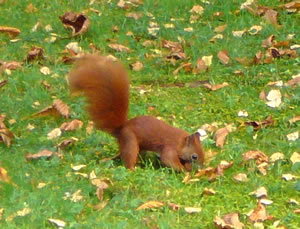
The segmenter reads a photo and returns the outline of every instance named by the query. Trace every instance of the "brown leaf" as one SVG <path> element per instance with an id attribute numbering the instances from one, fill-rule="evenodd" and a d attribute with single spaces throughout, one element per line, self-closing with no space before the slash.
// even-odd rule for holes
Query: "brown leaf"
<path id="1" fill-rule="evenodd" d="M 221 161 L 220 163 L 215 170 L 215 172 L 217 176 L 221 176 L 224 175 L 224 171 L 229 168 L 232 167 L 233 163 L 234 162 Z"/>
<path id="2" fill-rule="evenodd" d="M 288 121 L 290 122 L 288 123 L 292 124 L 296 122 L 300 121 L 300 116 L 296 116 L 294 117 Z"/>
<path id="3" fill-rule="evenodd" d="M 252 61 L 256 64 L 262 64 L 263 63 L 262 59 L 264 55 L 262 52 L 262 51 L 259 50 L 256 54 L 254 58 L 254 61 Z"/>
<path id="4" fill-rule="evenodd" d="M 234 178 L 234 180 L 241 182 L 247 182 L 248 180 L 248 178 L 246 174 L 244 173 L 240 173 L 236 174 L 233 178 Z"/>
<path id="5" fill-rule="evenodd" d="M 262 100 L 266 100 L 266 95 L 263 89 L 260 93 L 259 98 Z"/>
<path id="6" fill-rule="evenodd" d="M 297 77 L 296 77 L 292 79 L 287 82 L 287 85 L 292 87 L 295 86 L 300 85 L 300 76 L 299 76 Z"/>
<path id="7" fill-rule="evenodd" d="M 155 208 L 159 208 L 164 206 L 165 204 L 163 202 L 157 201 L 149 201 L 141 205 L 137 208 L 135 209 L 137 210 L 150 209 Z"/>
<path id="8" fill-rule="evenodd" d="M 252 160 L 256 160 L 256 163 L 257 165 L 265 162 L 268 163 L 269 160 L 267 155 L 260 151 L 256 150 L 257 151 L 250 151 L 246 152 L 243 154 L 243 158 L 245 161 Z"/>
<path id="9" fill-rule="evenodd" d="M 11 38 L 14 38 L 20 34 L 22 32 L 18 29 L 13 27 L 1 26 L 0 27 L 0 33 L 4 33 L 9 34 L 7 35 Z"/>
<path id="10" fill-rule="evenodd" d="M 177 211 L 181 208 L 180 205 L 173 203 L 168 203 L 169 208 L 174 211 Z"/>
<path id="11" fill-rule="evenodd" d="M 189 10 L 190 13 L 201 14 L 203 13 L 204 9 L 201 5 L 194 5 L 190 11 Z"/>
<path id="12" fill-rule="evenodd" d="M 5 84 L 6 86 L 7 81 L 8 80 L 2 80 L 4 81 L 0 81 L 0 88 L 2 88 Z"/>
<path id="13" fill-rule="evenodd" d="M 94 208 L 94 210 L 98 211 L 96 210 L 101 210 L 102 209 L 108 204 L 108 200 L 104 200 L 100 202 L 92 208 Z"/>
<path id="14" fill-rule="evenodd" d="M 83 126 L 83 122 L 79 120 L 75 120 L 77 119 L 70 121 L 71 122 L 66 122 L 61 125 L 60 128 L 63 131 L 72 131 L 78 129 L 79 129 Z"/>
<path id="15" fill-rule="evenodd" d="M 21 63 L 16 61 L 4 62 L 0 61 L 1 68 L 0 69 L 0 70 L 4 70 L 7 69 L 12 70 L 21 69 L 22 67 Z"/>
<path id="16" fill-rule="evenodd" d="M 244 226 L 244 224 L 240 222 L 239 218 L 239 214 L 237 213 L 229 213 L 223 217 L 223 219 L 217 216 L 215 217 L 214 222 L 215 226 L 220 229 L 242 229 Z"/>
<path id="17" fill-rule="evenodd" d="M 213 189 L 208 188 L 204 188 L 203 193 L 202 191 L 202 195 L 215 195 L 216 193 L 217 192 Z"/>
<path id="18" fill-rule="evenodd" d="M 208 69 L 208 67 L 205 63 L 201 58 L 198 58 L 196 68 L 196 73 L 198 73 L 202 71 L 207 71 Z"/>
<path id="19" fill-rule="evenodd" d="M 278 24 L 277 19 L 277 15 L 278 15 L 277 11 L 270 9 L 269 9 L 265 12 L 264 16 L 263 16 L 266 21 L 271 24 L 275 27 L 277 28 L 282 27 Z"/>
<path id="20" fill-rule="evenodd" d="M 39 112 L 38 112 L 32 115 L 36 117 L 41 117 L 49 115 L 61 115 L 66 118 L 68 118 L 70 113 L 70 110 L 68 106 L 59 99 L 55 99 L 52 106 L 47 107 Z"/>
<path id="21" fill-rule="evenodd" d="M 227 28 L 227 24 L 222 24 L 224 25 L 221 25 L 215 28 L 214 31 L 218 33 L 220 33 L 225 32 L 223 31 Z"/>
<path id="22" fill-rule="evenodd" d="M 142 63 L 139 61 L 134 62 L 136 63 L 130 64 L 131 69 L 135 71 L 139 71 L 143 69 L 144 67 L 143 63 Z"/>
<path id="23" fill-rule="evenodd" d="M 43 58 L 43 54 L 44 52 L 43 48 L 35 46 L 33 46 L 29 52 L 28 51 L 27 58 L 26 57 L 27 61 L 30 61 L 28 62 Z"/>
<path id="24" fill-rule="evenodd" d="M 266 220 L 269 220 L 273 218 L 273 216 L 268 216 L 267 214 L 266 207 L 262 204 L 259 202 L 258 201 L 258 205 L 256 209 L 251 213 L 249 217 L 250 221 L 255 222 L 262 222 Z"/>
<path id="25" fill-rule="evenodd" d="M 4 181 L 5 182 L 10 183 L 11 180 L 10 177 L 9 177 L 7 172 L 6 169 L 5 169 L 1 167 L 0 168 L 0 181 Z"/>
<path id="26" fill-rule="evenodd" d="M 70 12 L 66 12 L 63 16 L 59 16 L 60 20 L 61 20 L 65 28 L 71 28 L 72 30 L 72 36 L 82 35 L 83 34 L 88 31 L 88 30 L 90 23 L 90 22 L 86 15 L 82 13 L 77 14 L 77 13 Z"/>
<path id="27" fill-rule="evenodd" d="M 268 126 L 273 125 L 275 121 L 273 120 L 272 116 L 269 115 L 265 120 L 261 121 L 250 121 L 243 123 L 247 126 L 251 126 L 255 129 L 253 130 L 258 130 L 262 128 L 264 128 Z"/>
<path id="28" fill-rule="evenodd" d="M 66 139 L 59 143 L 56 147 L 62 149 L 60 148 L 64 148 L 72 144 L 73 144 L 73 143 L 78 141 L 78 139 L 74 137 L 69 138 L 71 139 Z"/>
<path id="29" fill-rule="evenodd" d="M 183 69 L 186 71 L 184 72 L 191 72 L 192 68 L 192 64 L 190 63 L 184 63 L 183 64 L 182 63 L 179 67 L 172 72 L 174 73 L 172 74 L 177 75 L 180 70 Z"/>
<path id="30" fill-rule="evenodd" d="M 266 48 L 268 48 L 273 46 L 273 42 L 275 38 L 275 35 L 271 34 L 273 35 L 271 35 L 266 39 L 262 41 L 262 43 L 261 47 Z"/>
<path id="31" fill-rule="evenodd" d="M 258 198 L 266 198 L 267 196 L 267 190 L 266 188 L 262 186 L 263 187 L 260 187 L 256 190 L 250 193 L 250 195 L 255 195 L 257 199 Z"/>
<path id="32" fill-rule="evenodd" d="M 208 83 L 203 84 L 205 87 L 213 91 L 215 91 L 224 87 L 228 86 L 230 85 L 226 82 L 221 83 L 223 84 L 213 85 L 212 85 Z"/>
<path id="33" fill-rule="evenodd" d="M 12 132 L 6 128 L 0 128 L 0 141 L 3 141 L 5 145 L 6 144 L 9 148 L 10 147 L 12 139 L 14 138 L 14 136 Z"/>
<path id="34" fill-rule="evenodd" d="M 225 142 L 226 136 L 231 132 L 225 127 L 223 128 L 221 128 L 216 131 L 215 136 L 216 146 L 222 148 L 223 148 L 223 146 Z"/>
<path id="35" fill-rule="evenodd" d="M 133 18 L 135 20 L 137 20 L 143 16 L 144 15 L 140 12 L 129 12 L 125 14 L 126 17 Z"/>
<path id="36" fill-rule="evenodd" d="M 295 9 L 296 9 L 296 10 L 300 8 L 300 1 L 298 0 L 290 2 L 289 2 L 285 4 L 280 6 L 280 7 L 288 10 Z"/>
<path id="37" fill-rule="evenodd" d="M 245 66 L 251 66 L 253 64 L 253 60 L 249 58 L 245 57 L 236 57 L 235 60 L 241 64 Z"/>
<path id="38" fill-rule="evenodd" d="M 123 52 L 130 53 L 131 51 L 131 49 L 125 46 L 118 44 L 108 44 L 108 46 L 118 52 Z"/>
<path id="39" fill-rule="evenodd" d="M 202 209 L 201 208 L 189 207 L 185 207 L 184 209 L 187 213 L 191 214 L 194 213 L 198 213 L 202 211 Z"/>
<path id="40" fill-rule="evenodd" d="M 228 51 L 226 50 L 221 50 L 223 51 L 219 51 L 217 55 L 221 62 L 226 65 L 227 64 L 229 63 L 230 59 L 230 57 L 228 55 Z"/>
<path id="41" fill-rule="evenodd" d="M 28 154 L 26 155 L 26 159 L 31 160 L 43 158 L 49 158 L 55 155 L 56 153 L 53 152 L 46 149 L 44 150 L 43 150 L 37 153 L 33 154 Z"/>

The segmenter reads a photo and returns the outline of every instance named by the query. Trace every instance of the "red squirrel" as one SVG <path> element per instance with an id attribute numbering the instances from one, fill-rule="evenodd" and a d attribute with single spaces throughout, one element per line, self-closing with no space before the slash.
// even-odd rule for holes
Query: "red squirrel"
<path id="1" fill-rule="evenodd" d="M 193 161 L 201 165 L 204 160 L 204 152 L 200 140 L 200 134 L 197 132 L 191 135 L 185 131 L 174 127 L 152 116 L 139 116 L 132 119 L 128 120 L 129 100 L 129 89 L 130 81 L 127 73 L 122 64 L 107 57 L 95 55 L 86 55 L 78 59 L 74 68 L 69 74 L 68 80 L 71 91 L 82 92 L 87 98 L 89 115 L 94 122 L 97 128 L 114 136 L 118 141 L 121 158 L 127 168 L 133 171 L 138 159 L 138 155 L 140 151 L 152 151 L 160 154 L 160 159 L 165 166 L 173 168 L 177 171 L 190 170 Z"/>

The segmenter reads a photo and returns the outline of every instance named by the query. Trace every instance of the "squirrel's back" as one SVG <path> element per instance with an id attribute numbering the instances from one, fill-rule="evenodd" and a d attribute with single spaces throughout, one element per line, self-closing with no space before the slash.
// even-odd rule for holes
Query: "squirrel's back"
<path id="1" fill-rule="evenodd" d="M 103 56 L 91 55 L 86 55 L 80 58 L 76 63 L 75 68 L 69 73 L 69 82 L 71 90 L 82 91 L 88 99 L 88 111 L 97 128 L 112 134 L 126 122 L 128 118 L 129 96 L 129 78 L 126 71 L 121 63 Z"/>

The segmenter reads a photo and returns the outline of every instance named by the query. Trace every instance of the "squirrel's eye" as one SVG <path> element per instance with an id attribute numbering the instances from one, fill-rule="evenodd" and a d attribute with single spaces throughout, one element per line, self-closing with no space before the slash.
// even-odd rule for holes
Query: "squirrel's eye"
<path id="1" fill-rule="evenodd" d="M 192 160 L 197 160 L 198 159 L 198 155 L 196 154 L 192 154 Z"/>

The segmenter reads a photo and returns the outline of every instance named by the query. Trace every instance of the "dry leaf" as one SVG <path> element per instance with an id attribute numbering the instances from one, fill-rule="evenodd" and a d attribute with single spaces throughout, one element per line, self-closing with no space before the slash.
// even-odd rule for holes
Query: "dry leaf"
<path id="1" fill-rule="evenodd" d="M 216 131 L 215 136 L 216 146 L 222 148 L 223 148 L 223 146 L 225 142 L 225 140 L 227 136 L 230 132 L 226 127 L 222 128 L 221 128 Z"/>
<path id="2" fill-rule="evenodd" d="M 14 138 L 14 136 L 12 132 L 6 128 L 4 127 L 3 129 L 0 125 L 0 142 L 3 141 L 5 145 L 6 144 L 9 148 L 10 147 L 12 139 Z"/>
<path id="3" fill-rule="evenodd" d="M 129 12 L 124 15 L 127 17 L 132 18 L 136 20 L 137 20 L 143 16 L 144 15 L 140 12 Z"/>
<path id="4" fill-rule="evenodd" d="M 219 51 L 217 55 L 221 62 L 226 65 L 227 64 L 229 63 L 230 59 L 229 54 L 228 56 L 228 51 L 226 50 L 221 50 L 223 51 Z"/>
<path id="5" fill-rule="evenodd" d="M 139 71 L 143 69 L 144 67 L 143 63 L 139 62 L 141 61 L 136 61 L 136 62 L 130 65 L 131 69 L 135 71 Z"/>
<path id="6" fill-rule="evenodd" d="M 224 32 L 227 27 L 227 24 L 222 24 L 224 25 L 221 25 L 215 28 L 214 31 L 218 33 L 220 33 Z"/>
<path id="7" fill-rule="evenodd" d="M 248 180 L 248 178 L 246 174 L 242 173 L 240 173 L 236 174 L 233 178 L 234 178 L 234 180 L 241 182 L 247 182 Z"/>
<path id="8" fill-rule="evenodd" d="M 138 210 L 149 209 L 163 207 L 165 204 L 163 202 L 157 201 L 149 201 L 141 205 L 137 208 L 135 209 Z"/>
<path id="9" fill-rule="evenodd" d="M 12 70 L 21 69 L 22 67 L 21 63 L 16 61 L 14 61 L 4 62 L 0 61 L 0 66 L 1 64 L 0 71 L 2 70 L 9 69 L 7 70 Z"/>
<path id="10" fill-rule="evenodd" d="M 242 229 L 244 226 L 244 224 L 240 222 L 239 218 L 239 214 L 237 213 L 231 213 L 224 216 L 223 215 L 223 219 L 217 216 L 215 217 L 214 222 L 215 226 L 220 229 Z"/>
<path id="11" fill-rule="evenodd" d="M 104 200 L 102 201 L 93 207 L 95 211 L 96 210 L 97 212 L 97 210 L 101 210 L 102 209 L 108 204 L 108 200 Z"/>
<path id="12" fill-rule="evenodd" d="M 79 190 L 72 194 L 72 195 L 70 199 L 70 200 L 75 203 L 83 199 L 83 196 L 81 195 L 81 191 L 79 188 Z"/>
<path id="13" fill-rule="evenodd" d="M 204 62 L 207 67 L 211 66 L 213 57 L 212 55 L 208 56 L 204 56 L 201 58 Z"/>
<path id="14" fill-rule="evenodd" d="M 0 208 L 0 222 L 2 220 L 3 212 L 4 212 L 4 208 Z"/>
<path id="15" fill-rule="evenodd" d="M 9 34 L 7 35 L 11 38 L 14 38 L 20 34 L 22 32 L 19 29 L 11 27 L 4 26 L 0 26 L 0 33 L 4 33 Z"/>
<path id="16" fill-rule="evenodd" d="M 169 208 L 174 211 L 178 211 L 181 207 L 180 205 L 172 203 L 168 203 Z"/>
<path id="17" fill-rule="evenodd" d="M 40 72 L 45 75 L 50 75 L 51 74 L 51 70 L 47 67 L 45 66 L 40 68 Z"/>
<path id="18" fill-rule="evenodd" d="M 56 128 L 54 129 L 48 133 L 47 138 L 47 139 L 51 140 L 55 138 L 60 137 L 62 132 L 61 132 L 60 128 Z"/>
<path id="19" fill-rule="evenodd" d="M 269 205 L 273 204 L 273 201 L 268 199 L 262 198 L 261 200 L 260 198 L 260 203 L 264 205 Z"/>
<path id="20" fill-rule="evenodd" d="M 201 193 L 204 195 L 215 195 L 216 193 L 217 192 L 213 189 L 209 188 L 204 188 L 203 192 Z"/>
<path id="21" fill-rule="evenodd" d="M 267 155 L 260 151 L 256 150 L 257 151 L 249 151 L 243 154 L 243 158 L 245 161 L 250 160 L 256 160 L 256 164 L 261 164 L 265 162 L 268 163 L 269 160 Z"/>
<path id="22" fill-rule="evenodd" d="M 81 169 L 86 167 L 86 165 L 82 165 L 84 164 L 73 166 L 71 163 L 71 167 L 73 171 L 77 171 L 81 170 Z"/>
<path id="23" fill-rule="evenodd" d="M 43 48 L 35 46 L 34 45 L 28 53 L 27 56 L 26 60 L 30 62 L 31 61 L 38 60 L 36 59 L 41 59 L 43 58 L 43 54 L 44 52 Z"/>
<path id="24" fill-rule="evenodd" d="M 250 195 L 254 195 L 258 198 L 267 197 L 267 192 L 266 188 L 262 186 L 262 187 L 259 188 L 255 191 L 250 193 Z"/>
<path id="25" fill-rule="evenodd" d="M 293 199 L 289 199 L 288 203 L 290 204 L 299 205 L 300 205 L 300 204 L 297 200 Z"/>
<path id="26" fill-rule="evenodd" d="M 0 81 L 0 88 L 1 88 L 5 85 L 6 85 L 8 81 L 6 80 L 2 80 L 4 81 Z"/>
<path id="27" fill-rule="evenodd" d="M 242 37 L 245 33 L 247 30 L 242 30 L 240 31 L 232 31 L 233 36 L 236 37 Z"/>
<path id="28" fill-rule="evenodd" d="M 248 117 L 248 112 L 246 111 L 242 111 L 244 110 L 238 112 L 238 117 Z"/>
<path id="29" fill-rule="evenodd" d="M 288 121 L 290 122 L 288 123 L 292 124 L 296 122 L 300 121 L 300 116 L 296 116 L 294 117 Z M 0 82 L 0 84 L 1 84 L 1 83 Z"/>
<path id="30" fill-rule="evenodd" d="M 262 41 L 262 45 L 260 45 L 264 48 L 268 48 L 273 46 L 273 42 L 275 38 L 275 36 L 274 35 L 270 35 L 268 38 Z"/>
<path id="31" fill-rule="evenodd" d="M 205 87 L 213 91 L 215 91 L 224 87 L 228 86 L 230 85 L 226 82 L 221 83 L 223 84 L 213 85 L 212 85 L 208 83 L 203 84 Z"/>
<path id="32" fill-rule="evenodd" d="M 70 52 L 71 56 L 75 56 L 79 54 L 83 53 L 83 49 L 79 46 L 78 42 L 71 42 L 69 43 L 64 47 Z"/>
<path id="33" fill-rule="evenodd" d="M 300 214 L 300 209 L 295 209 L 293 212 L 296 214 Z"/>
<path id="34" fill-rule="evenodd" d="M 275 121 L 273 120 L 272 116 L 269 115 L 265 120 L 261 121 L 250 121 L 243 123 L 247 126 L 251 126 L 255 129 L 253 130 L 258 130 L 262 128 L 266 127 L 270 125 L 273 125 Z"/>
<path id="35" fill-rule="evenodd" d="M 60 100 L 61 99 L 58 99 L 54 100 L 53 106 L 63 117 L 68 118 L 70 113 L 70 109 L 69 109 L 68 105 L 67 105 Z"/>
<path id="36" fill-rule="evenodd" d="M 63 24 L 65 28 L 71 28 L 72 30 L 72 36 L 82 35 L 83 33 L 87 32 L 88 28 L 89 28 L 90 22 L 86 15 L 82 13 L 78 14 L 71 12 L 66 12 L 64 15 L 59 17 Z"/>
<path id="37" fill-rule="evenodd" d="M 43 150 L 37 153 L 33 154 L 27 154 L 25 158 L 28 160 L 31 160 L 43 158 L 49 158 L 56 154 L 56 153 L 53 152 L 46 149 L 44 150 Z"/>
<path id="38" fill-rule="evenodd" d="M 63 131 L 71 131 L 82 128 L 83 124 L 83 122 L 79 120 L 75 120 L 77 119 L 70 121 L 71 122 L 66 122 L 61 125 L 60 128 Z"/>
<path id="39" fill-rule="evenodd" d="M 189 10 L 190 13 L 201 14 L 204 12 L 204 8 L 200 5 L 194 5 L 190 11 Z"/>
<path id="40" fill-rule="evenodd" d="M 0 167 L 0 181 L 2 182 L 3 181 L 9 183 L 10 183 L 10 177 L 9 177 L 7 172 L 4 168 Z"/>
<path id="41" fill-rule="evenodd" d="M 251 35 L 255 35 L 259 33 L 262 29 L 262 26 L 256 25 L 252 26 L 252 27 L 248 29 L 248 33 Z"/>
<path id="42" fill-rule="evenodd" d="M 290 159 L 293 164 L 297 163 L 298 162 L 299 164 L 300 160 L 300 154 L 296 152 L 295 152 L 291 155 Z"/>
<path id="43" fill-rule="evenodd" d="M 57 219 L 49 218 L 48 221 L 56 225 L 57 227 L 62 228 L 66 226 L 66 223 L 64 221 Z"/>
<path id="44" fill-rule="evenodd" d="M 66 139 L 61 142 L 57 145 L 58 146 L 56 147 L 61 149 L 66 147 L 72 144 L 73 144 L 73 143 L 78 141 L 78 139 L 74 137 L 69 138 L 71 139 Z"/>
<path id="45" fill-rule="evenodd" d="M 274 162 L 278 160 L 283 160 L 284 158 L 284 154 L 279 152 L 277 152 L 275 153 L 270 156 L 270 162 Z"/>
<path id="46" fill-rule="evenodd" d="M 265 103 L 269 106 L 273 108 L 279 107 L 281 103 L 281 96 L 282 98 L 280 90 L 274 89 L 272 90 L 268 93 L 268 94 L 266 98 L 268 101 Z"/>
<path id="47" fill-rule="evenodd" d="M 190 214 L 194 213 L 198 213 L 202 211 L 202 209 L 201 208 L 191 207 L 186 207 L 184 208 L 185 212 L 186 212 Z"/>
<path id="48" fill-rule="evenodd" d="M 17 211 L 17 215 L 16 213 L 17 216 L 23 216 L 21 217 L 28 215 L 30 212 L 31 214 L 31 209 L 26 207 L 24 209 Z"/>
<path id="49" fill-rule="evenodd" d="M 48 184 L 44 183 L 40 182 L 42 183 L 38 183 L 37 188 L 40 189 L 46 186 Z"/>
<path id="50" fill-rule="evenodd" d="M 209 41 L 213 43 L 218 39 L 223 39 L 224 36 L 221 34 L 216 34 L 216 35 L 212 37 Z"/>
<path id="51" fill-rule="evenodd" d="M 296 141 L 299 137 L 299 132 L 298 131 L 291 133 L 286 135 L 286 136 L 289 142 L 290 141 Z"/>
<path id="52" fill-rule="evenodd" d="M 269 9 L 265 12 L 264 16 L 263 16 L 266 21 L 274 26 L 274 27 L 279 28 L 280 26 L 277 21 L 277 15 L 278 15 L 277 11 L 270 9 Z"/>
<path id="53" fill-rule="evenodd" d="M 287 181 L 290 181 L 295 179 L 296 177 L 297 179 L 297 176 L 290 174 L 282 174 L 282 178 Z"/>
<path id="54" fill-rule="evenodd" d="M 131 49 L 125 46 L 118 44 L 108 44 L 108 46 L 118 52 L 123 52 L 130 53 L 131 51 Z"/>
<path id="55" fill-rule="evenodd" d="M 258 204 L 257 208 L 253 211 L 249 217 L 250 221 L 255 222 L 262 222 L 266 220 L 269 220 L 273 218 L 273 216 L 268 216 L 267 213 L 266 208 L 263 204 L 262 205 L 259 201 Z"/>
<path id="56" fill-rule="evenodd" d="M 300 85 L 300 76 L 298 76 L 290 80 L 286 83 L 287 85 L 292 87 L 295 86 Z"/>

